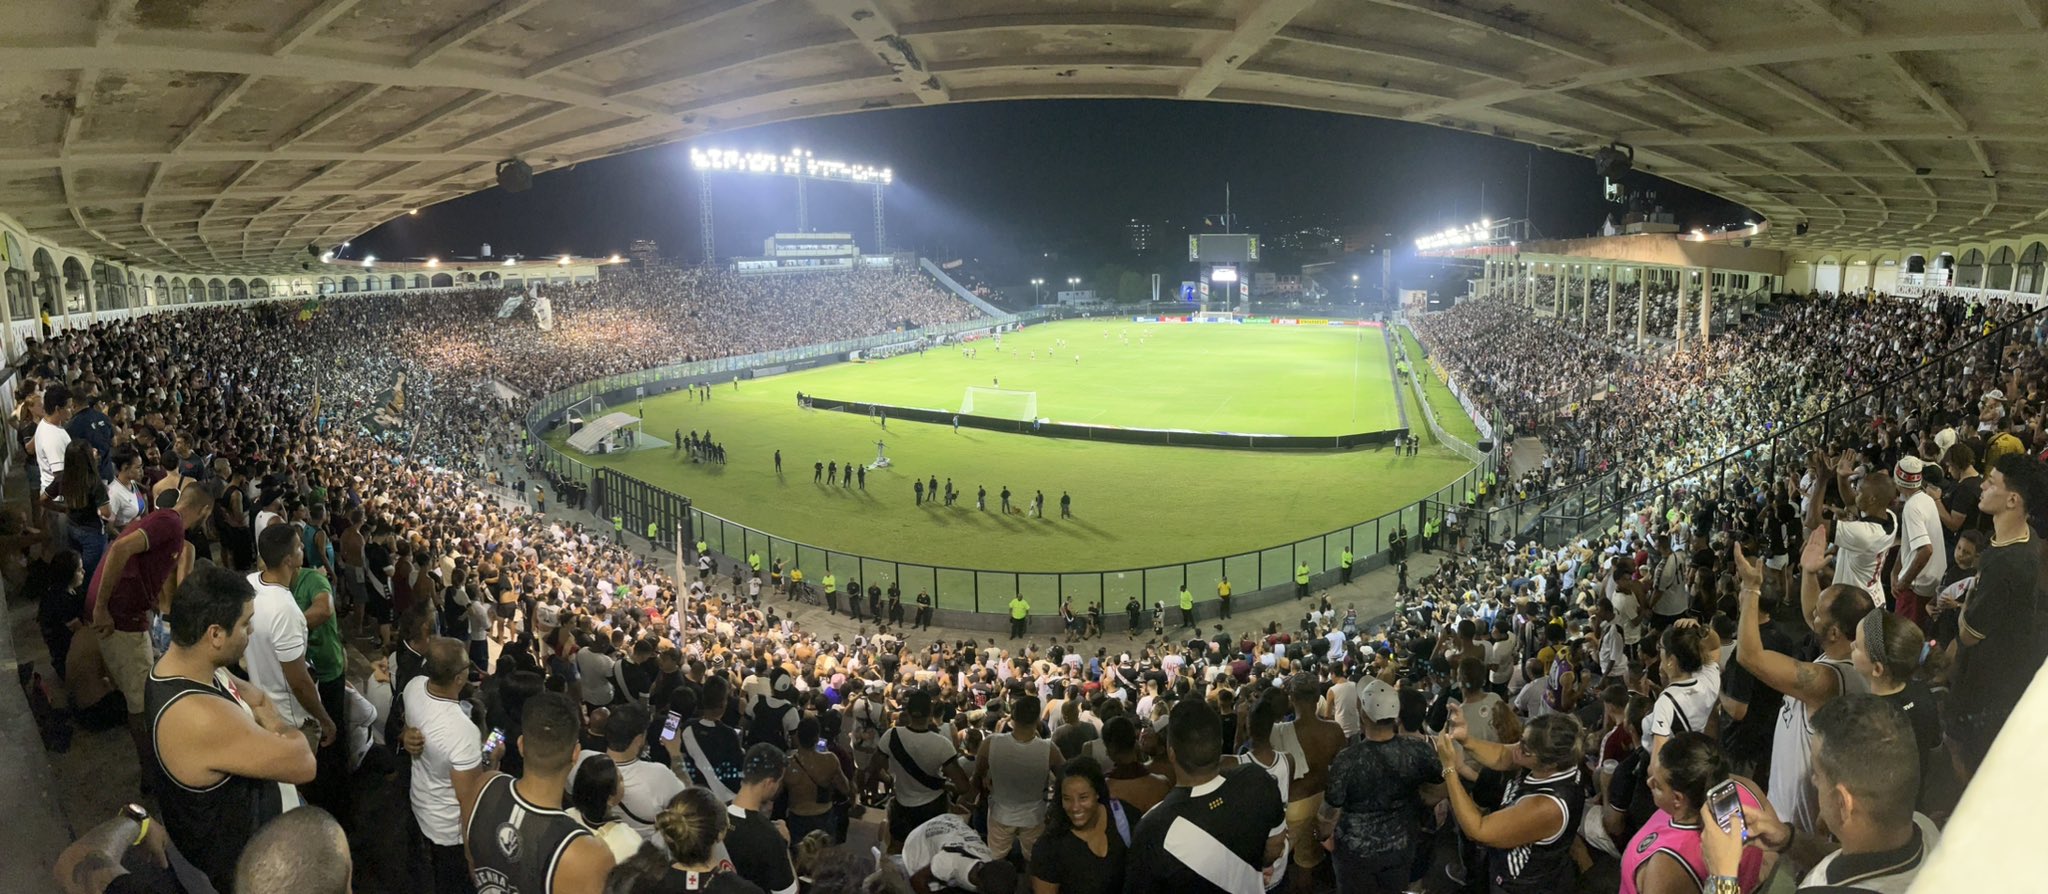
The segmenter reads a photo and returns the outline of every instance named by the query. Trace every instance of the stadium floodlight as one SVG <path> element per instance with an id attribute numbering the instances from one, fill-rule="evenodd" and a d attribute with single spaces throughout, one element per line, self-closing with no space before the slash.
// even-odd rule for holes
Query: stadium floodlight
<path id="1" fill-rule="evenodd" d="M 762 174 L 857 183 L 887 185 L 893 183 L 893 169 L 828 158 L 820 159 L 807 149 L 795 148 L 785 154 L 757 151 L 750 152 L 728 149 L 703 149 L 691 148 L 690 155 L 692 166 L 698 171 Z"/>
<path id="2" fill-rule="evenodd" d="M 364 258 L 361 263 L 362 267 L 366 268 L 371 268 L 376 260 L 373 254 Z"/>
<path id="3" fill-rule="evenodd" d="M 565 254 L 558 259 L 558 266 L 567 266 L 571 260 L 570 256 Z"/>
<path id="4" fill-rule="evenodd" d="M 440 263 L 438 257 L 429 257 L 426 262 L 426 266 L 430 267 L 438 267 Z"/>
<path id="5" fill-rule="evenodd" d="M 1210 276 L 1211 281 L 1215 283 L 1236 283 L 1239 278 L 1237 268 L 1230 266 L 1219 266 L 1212 269 Z"/>
<path id="6" fill-rule="evenodd" d="M 1434 234 L 1426 235 L 1415 240 L 1416 249 L 1422 251 L 1469 246 L 1495 241 L 1493 223 L 1490 219 L 1483 219 L 1479 222 L 1462 226 L 1450 228 Z"/>

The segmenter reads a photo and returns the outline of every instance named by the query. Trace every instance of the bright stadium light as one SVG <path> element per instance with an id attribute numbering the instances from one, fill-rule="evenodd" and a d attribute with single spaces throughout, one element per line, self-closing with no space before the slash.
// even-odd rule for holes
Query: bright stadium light
<path id="1" fill-rule="evenodd" d="M 365 257 L 362 261 L 362 266 L 367 269 L 372 267 L 376 259 L 373 254 Z"/>
<path id="2" fill-rule="evenodd" d="M 439 259 L 436 257 L 430 257 L 426 262 L 427 267 L 438 267 L 440 263 Z"/>
<path id="3" fill-rule="evenodd" d="M 1447 229 L 1437 233 L 1424 236 L 1415 240 L 1416 249 L 1423 251 L 1469 246 L 1493 241 L 1493 222 L 1488 218 L 1475 223 Z"/>
<path id="4" fill-rule="evenodd" d="M 561 266 L 566 266 L 570 263 L 571 259 L 570 255 L 565 254 L 560 257 L 557 264 Z"/>
<path id="5" fill-rule="evenodd" d="M 869 184 L 893 184 L 893 169 L 828 158 L 818 158 L 810 150 L 795 148 L 785 154 L 758 151 L 750 152 L 728 149 L 705 149 L 691 148 L 690 155 L 693 168 L 700 171 L 762 174 Z"/>
<path id="6" fill-rule="evenodd" d="M 620 255 L 614 252 L 608 259 L 608 263 L 615 264 L 621 263 L 622 259 Z"/>

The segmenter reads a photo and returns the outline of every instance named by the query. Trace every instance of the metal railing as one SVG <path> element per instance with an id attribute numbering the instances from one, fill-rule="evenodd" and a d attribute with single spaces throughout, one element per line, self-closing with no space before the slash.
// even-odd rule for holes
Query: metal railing
<path id="1" fill-rule="evenodd" d="M 527 414 L 528 433 L 536 445 L 534 457 L 542 466 L 587 487 L 600 518 L 618 518 L 624 532 L 637 539 L 651 521 L 667 535 L 686 517 L 690 539 L 736 560 L 759 552 L 765 567 L 780 557 L 814 584 L 829 572 L 843 589 L 856 579 L 864 586 L 898 584 L 908 599 L 921 591 L 930 593 L 938 609 L 983 612 L 1004 612 L 1013 595 L 1024 595 L 1036 614 L 1051 614 L 1070 599 L 1078 612 L 1098 604 L 1113 615 L 1133 600 L 1148 608 L 1156 602 L 1177 606 L 1179 588 L 1184 584 L 1199 601 L 1214 601 L 1219 581 L 1229 578 L 1236 598 L 1291 585 L 1302 563 L 1319 582 L 1337 573 L 1344 548 L 1352 549 L 1357 573 L 1384 563 L 1395 532 L 1404 532 L 1417 545 L 1429 520 L 1440 524 L 1440 543 L 1447 543 L 1459 513 L 1473 501 L 1487 468 L 1476 466 L 1423 499 L 1371 519 L 1307 537 L 1227 555 L 1149 566 L 1063 572 L 984 569 L 883 559 L 784 538 L 694 507 L 686 498 L 608 468 L 591 466 L 552 448 L 541 436 L 572 408 L 592 397 L 630 397 L 634 389 L 695 381 L 723 382 L 744 372 L 780 369 L 851 351 L 900 343 L 924 335 L 949 334 L 1044 318 L 1039 312 L 794 349 L 670 366 L 607 377 L 567 388 L 542 398 Z"/>

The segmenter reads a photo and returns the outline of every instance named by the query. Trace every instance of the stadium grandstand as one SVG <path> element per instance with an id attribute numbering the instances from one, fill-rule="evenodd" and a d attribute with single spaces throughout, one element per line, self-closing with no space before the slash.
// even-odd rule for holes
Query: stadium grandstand
<path id="1" fill-rule="evenodd" d="M 2048 727 L 2048 464 L 2048 159 L 2031 94 L 2048 49 L 2048 10 L 2037 0 L 1544 3 L 1494 9 L 1432 0 L 721 1 L 694 5 L 553 0 L 30 0 L 0 36 L 0 395 L 14 412 L 0 477 L 1 660 L 21 681 L 0 689 L 0 890 L 82 892 L 1066 891 L 1952 892 L 2048 890 L 2031 842 L 2032 742 Z M 1743 204 L 1757 219 L 1721 232 L 1629 224 L 1586 239 L 1507 238 L 1489 222 L 1420 239 L 1416 254 L 1470 272 L 1452 306 L 1387 321 L 1296 319 L 1391 373 L 1394 456 L 1426 446 L 1465 477 L 1370 524 L 1223 559 L 1106 572 L 931 567 L 927 594 L 894 562 L 753 531 L 621 468 L 586 466 L 555 446 L 576 422 L 679 394 L 712 405 L 750 380 L 821 367 L 898 370 L 943 347 L 962 359 L 1045 332 L 1043 313 L 1009 313 L 977 267 L 888 251 L 874 171 L 837 172 L 875 189 L 874 244 L 801 226 L 748 257 L 646 269 L 605 257 L 350 258 L 350 240 L 422 208 L 611 155 L 789 119 L 958 102 L 1087 97 L 1254 103 L 1422 122 L 1594 157 L 1605 173 L 1657 175 Z M 968 385 L 1025 409 L 963 451 L 996 460 L 1095 447 L 1039 440 L 1039 391 Z M 711 431 L 635 431 L 704 479 L 741 475 Z M 1045 500 L 1001 485 L 1001 524 L 1054 524 Z M 1134 464 L 1118 476 L 1156 487 L 1143 511 L 1184 515 L 1171 478 Z M 894 432 L 833 463 L 864 490 Z M 1245 482 L 1292 460 L 1246 450 L 1226 459 Z M 1114 342 L 1138 351 L 1151 332 L 1135 320 Z M 927 429 L 972 412 L 921 407 Z M 1026 597 L 1024 577 L 1053 587 L 1050 605 Z M 942 536 L 874 525 L 902 543 Z M 1200 313 L 1251 330 L 1249 313 Z"/>

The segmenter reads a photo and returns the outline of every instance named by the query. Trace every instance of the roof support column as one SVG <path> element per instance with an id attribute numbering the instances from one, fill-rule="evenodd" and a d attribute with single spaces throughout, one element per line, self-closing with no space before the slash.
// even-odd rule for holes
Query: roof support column
<path id="1" fill-rule="evenodd" d="M 1638 292 L 1638 301 L 1635 344 L 1639 351 L 1646 341 L 1647 331 L 1647 297 L 1648 289 L 1644 279 L 1645 267 L 1635 267 L 1632 279 Z"/>
<path id="2" fill-rule="evenodd" d="M 1673 334 L 1677 349 L 1684 349 L 1686 330 L 1687 305 L 1686 298 L 1691 285 L 1682 278 L 1677 281 L 1676 296 L 1676 310 Z"/>
<path id="3" fill-rule="evenodd" d="M 1699 329 L 1701 347 L 1706 347 L 1710 342 L 1712 317 L 1714 313 L 1714 293 L 1713 280 L 1716 272 L 1711 268 L 1705 268 L 1700 273 L 1701 289 Z"/>

